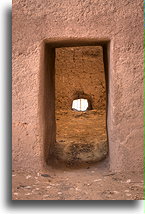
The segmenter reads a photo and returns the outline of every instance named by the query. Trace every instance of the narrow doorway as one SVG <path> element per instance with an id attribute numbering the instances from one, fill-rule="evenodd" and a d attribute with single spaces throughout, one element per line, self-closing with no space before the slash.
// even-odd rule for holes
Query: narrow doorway
<path id="1" fill-rule="evenodd" d="M 107 103 L 106 84 L 106 80 L 103 51 L 102 46 L 80 46 L 76 47 L 67 47 L 55 48 L 55 113 L 56 131 L 56 135 L 53 154 L 57 160 L 65 162 L 69 164 L 90 163 L 99 161 L 105 158 L 108 152 L 108 148 L 106 124 L 106 109 Z"/>

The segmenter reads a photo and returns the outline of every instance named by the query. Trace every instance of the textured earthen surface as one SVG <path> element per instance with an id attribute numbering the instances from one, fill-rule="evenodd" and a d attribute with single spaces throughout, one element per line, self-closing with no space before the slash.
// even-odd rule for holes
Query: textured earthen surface
<path id="1" fill-rule="evenodd" d="M 106 88 L 104 67 L 103 58 L 103 50 L 101 46 L 89 46 L 91 47 L 83 46 L 78 47 L 56 48 L 55 53 L 56 54 L 55 61 L 55 104 L 56 132 L 56 139 L 54 146 L 53 156 L 55 156 L 57 160 L 65 162 L 69 165 L 80 164 L 85 163 L 89 163 L 101 160 L 107 155 L 108 149 L 106 126 Z M 80 112 L 72 110 L 72 101 L 78 98 L 86 98 L 90 103 L 91 108 L 84 112 Z"/>
<path id="2" fill-rule="evenodd" d="M 76 0 L 74 1 L 60 0 L 52 1 L 43 1 L 13 0 L 13 24 L 12 28 L 13 38 L 13 45 L 12 49 L 13 53 L 13 168 L 22 167 L 26 169 L 42 169 L 44 162 L 44 135 L 42 129 L 44 121 L 42 99 L 44 99 L 43 92 L 43 85 L 44 47 L 44 42 L 57 47 L 78 43 L 78 47 L 82 41 L 87 45 L 103 41 L 110 41 L 109 56 L 108 89 L 107 123 L 109 147 L 109 159 L 110 169 L 118 171 L 143 171 L 143 1 L 139 0 L 129 1 L 131 0 L 118 0 L 104 1 L 100 0 L 94 1 L 89 0 L 83 1 Z"/>
<path id="3" fill-rule="evenodd" d="M 54 146 L 55 148 L 55 155 L 57 159 L 62 161 L 66 161 L 68 165 L 78 164 L 85 163 L 89 163 L 99 161 L 104 158 L 105 158 L 108 152 L 108 146 L 106 128 L 106 119 L 105 115 L 106 115 L 105 111 L 93 110 L 88 111 L 84 112 L 78 112 L 69 110 L 65 111 L 60 110 L 56 114 L 56 118 L 57 123 L 56 128 L 56 142 Z"/>
<path id="4" fill-rule="evenodd" d="M 125 173 L 112 173 L 105 170 L 103 167 L 96 167 L 87 168 L 80 170 L 54 170 L 44 171 L 36 171 L 32 173 L 19 169 L 19 171 L 16 170 L 12 172 L 12 199 L 15 200 L 143 200 L 143 176 L 140 174 L 136 174 L 133 172 Z"/>
<path id="5" fill-rule="evenodd" d="M 84 46 L 78 47 L 60 48 L 56 48 L 55 68 L 56 72 L 55 71 L 56 78 L 55 82 L 56 106 L 56 110 L 70 110 L 71 108 L 73 99 L 81 97 L 83 98 L 83 94 L 90 96 L 92 109 L 97 109 L 99 110 L 106 109 L 106 95 L 105 76 L 103 58 L 103 51 L 101 46 L 95 46 L 97 47 L 91 46 L 88 47 Z"/>

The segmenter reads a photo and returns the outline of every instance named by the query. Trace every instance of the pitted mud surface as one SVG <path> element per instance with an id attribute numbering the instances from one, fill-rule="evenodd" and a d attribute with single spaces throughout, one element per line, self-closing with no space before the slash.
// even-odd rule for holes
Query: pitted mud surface
<path id="1" fill-rule="evenodd" d="M 56 112 L 56 120 L 57 126 L 56 131 L 57 129 L 56 135 L 56 139 L 60 140 L 63 139 L 78 139 L 80 140 L 84 138 L 85 139 L 94 140 L 92 139 L 96 138 L 99 140 L 97 141 L 102 140 L 106 141 L 107 140 L 106 131 L 106 115 L 105 110 L 90 110 L 83 112 L 71 110 L 67 110 L 63 111 L 61 110 Z"/>
<path id="2" fill-rule="evenodd" d="M 58 160 L 61 160 L 70 164 L 78 163 L 93 162 L 98 161 L 106 157 L 108 150 L 107 134 L 106 127 L 106 114 L 105 110 L 90 110 L 83 112 L 71 110 L 60 110 L 56 112 L 56 139 L 55 150 L 54 154 Z"/>
<path id="3" fill-rule="evenodd" d="M 85 169 L 61 170 L 52 169 L 48 171 L 38 172 L 14 171 L 13 169 L 12 178 L 13 187 L 12 190 L 12 199 L 15 200 L 143 200 L 143 175 L 139 173 L 132 172 L 128 173 L 114 173 L 107 170 L 104 171 L 93 166 L 94 167 L 88 167 Z"/>

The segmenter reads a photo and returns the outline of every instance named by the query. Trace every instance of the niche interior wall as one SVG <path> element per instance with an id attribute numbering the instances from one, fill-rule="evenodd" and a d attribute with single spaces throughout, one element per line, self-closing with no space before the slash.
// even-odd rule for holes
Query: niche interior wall
<path id="1" fill-rule="evenodd" d="M 108 98 L 107 105 L 107 127 L 109 147 L 109 161 L 110 169 L 118 171 L 143 171 L 143 59 L 143 4 L 142 0 L 126 1 L 113 0 L 109 1 L 80 1 L 70 2 L 66 0 L 62 1 L 20 1 L 14 0 L 13 5 L 12 20 L 13 18 L 12 31 L 13 40 L 12 49 L 12 58 L 13 62 L 12 67 L 13 71 L 12 94 L 13 98 L 12 105 L 12 136 L 13 168 L 40 169 L 44 167 L 44 139 L 48 134 L 44 135 L 44 116 L 47 116 L 52 120 L 54 116 L 53 112 L 50 116 L 50 111 L 48 107 L 47 115 L 43 114 L 45 98 L 44 97 L 44 60 L 46 43 L 53 48 L 60 47 L 62 43 L 65 47 L 73 43 L 78 46 L 82 43 L 89 45 L 92 43 L 110 41 L 107 88 L 107 94 Z M 49 59 L 51 65 L 54 54 L 47 53 L 51 55 Z M 51 99 L 51 105 L 53 105 L 53 99 Z"/>

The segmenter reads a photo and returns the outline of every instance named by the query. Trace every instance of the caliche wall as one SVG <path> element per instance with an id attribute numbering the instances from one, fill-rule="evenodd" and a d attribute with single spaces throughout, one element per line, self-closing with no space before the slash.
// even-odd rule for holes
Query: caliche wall
<path id="1" fill-rule="evenodd" d="M 47 106 L 47 100 L 52 97 L 51 87 L 47 87 L 45 93 L 43 85 L 46 85 L 46 79 L 43 78 L 48 75 L 50 85 L 51 81 L 49 74 L 53 65 L 47 65 L 51 68 L 46 72 L 46 65 L 50 64 L 54 57 L 52 53 L 47 53 L 48 63 L 45 59 L 45 45 L 47 42 L 49 46 L 59 47 L 75 43 L 79 44 L 83 42 L 86 44 L 92 43 L 95 45 L 101 41 L 109 42 L 108 55 L 109 62 L 108 73 L 108 104 L 107 121 L 109 148 L 109 157 L 110 169 L 120 171 L 126 170 L 139 171 L 143 170 L 143 3 L 141 0 L 127 1 L 125 0 L 121 1 L 117 0 L 105 1 L 100 0 L 94 1 L 87 0 L 82 2 L 78 0 L 70 2 L 66 0 L 62 1 L 39 1 L 25 1 L 13 0 L 13 23 L 12 27 L 13 39 L 13 45 L 12 49 L 13 53 L 13 167 L 21 167 L 29 169 L 41 169 L 44 165 L 44 118 L 43 105 Z M 54 116 L 49 109 L 47 113 L 50 121 Z"/>

